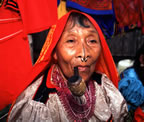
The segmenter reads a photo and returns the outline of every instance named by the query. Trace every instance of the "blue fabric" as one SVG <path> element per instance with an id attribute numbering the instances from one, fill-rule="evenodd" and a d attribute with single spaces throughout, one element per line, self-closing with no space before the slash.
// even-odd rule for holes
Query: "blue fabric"
<path id="1" fill-rule="evenodd" d="M 107 39 L 110 39 L 111 37 L 114 33 L 114 29 L 115 17 L 112 15 L 104 15 L 106 16 L 102 15 L 91 15 L 97 22 L 102 30 L 102 31 Z"/>
<path id="2" fill-rule="evenodd" d="M 66 6 L 67 8 L 71 8 L 79 10 L 86 13 L 90 15 L 96 20 L 105 36 L 107 39 L 111 38 L 111 37 L 114 33 L 115 16 L 113 8 L 112 10 L 96 10 L 84 7 L 78 4 L 77 3 L 70 0 L 67 0 L 66 2 Z"/>
<path id="3" fill-rule="evenodd" d="M 88 8 L 86 8 L 70 0 L 67 0 L 66 5 L 67 8 L 74 8 L 86 13 L 90 14 L 101 15 L 109 15 L 114 14 L 114 11 L 112 10 L 96 10 Z"/>
<path id="4" fill-rule="evenodd" d="M 60 2 L 60 0 L 57 0 L 57 6 L 59 6 Z"/>
<path id="5" fill-rule="evenodd" d="M 122 94 L 127 102 L 131 104 L 128 104 L 128 108 L 129 110 L 131 109 L 135 109 L 139 106 L 144 103 L 144 88 L 135 71 L 133 68 L 132 68 L 125 70 L 121 75 L 121 79 L 119 83 L 119 89 Z"/>

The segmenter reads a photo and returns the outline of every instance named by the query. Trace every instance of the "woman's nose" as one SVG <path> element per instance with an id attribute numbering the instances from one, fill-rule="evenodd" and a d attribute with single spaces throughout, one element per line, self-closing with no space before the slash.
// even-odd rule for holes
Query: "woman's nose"
<path id="1" fill-rule="evenodd" d="M 87 46 L 87 45 L 82 44 L 81 46 L 79 45 L 77 57 L 81 59 L 82 62 L 87 61 L 87 60 L 90 56 L 89 50 Z"/>

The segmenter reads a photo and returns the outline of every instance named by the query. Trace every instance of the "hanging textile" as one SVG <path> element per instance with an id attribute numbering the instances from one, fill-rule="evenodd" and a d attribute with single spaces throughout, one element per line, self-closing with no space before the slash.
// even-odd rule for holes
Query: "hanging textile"
<path id="1" fill-rule="evenodd" d="M 33 33 L 39 31 L 46 29 L 48 29 L 51 25 L 56 23 L 57 19 L 57 2 L 55 1 L 41 0 L 43 1 L 29 0 L 1 0 L 0 3 L 0 56 L 1 57 L 0 64 L 0 102 L 0 110 L 12 103 L 12 102 L 15 98 L 17 94 L 25 82 L 26 81 L 20 82 L 28 73 L 31 69 L 32 67 L 32 63 L 30 53 L 29 42 L 27 36 L 27 34 Z"/>
<path id="2" fill-rule="evenodd" d="M 58 0 L 58 18 L 60 18 L 66 14 L 68 12 L 66 8 L 66 1 L 62 0 Z"/>
<path id="3" fill-rule="evenodd" d="M 114 26 L 115 18 L 113 8 L 112 0 L 67 0 L 66 3 L 66 7 L 68 8 L 77 9 L 81 11 L 91 15 L 98 23 L 102 30 L 106 38 L 109 38 L 113 35 L 114 31 Z"/>
<path id="4" fill-rule="evenodd" d="M 24 23 L 24 28 L 25 28 L 27 33 L 31 33 L 40 32 L 40 31 L 48 29 L 51 25 L 56 23 L 57 19 L 57 1 L 55 0 L 52 1 L 48 0 L 41 0 L 43 1 L 37 0 L 18 0 L 18 4 L 22 18 L 22 19 Z"/>
<path id="5" fill-rule="evenodd" d="M 113 0 L 114 5 L 114 9 L 117 22 L 118 23 L 117 28 L 118 32 L 122 29 L 124 29 L 126 31 L 130 29 L 132 29 L 136 27 L 138 27 L 143 28 L 144 24 L 144 19 L 143 15 L 144 17 L 143 11 L 144 11 L 143 9 L 144 7 L 142 3 L 142 0 Z M 143 29 L 142 33 L 144 31 Z"/>

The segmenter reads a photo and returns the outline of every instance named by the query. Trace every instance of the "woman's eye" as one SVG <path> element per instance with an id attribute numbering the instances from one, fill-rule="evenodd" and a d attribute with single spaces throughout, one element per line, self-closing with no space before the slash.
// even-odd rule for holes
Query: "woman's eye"
<path id="1" fill-rule="evenodd" d="M 88 42 L 93 43 L 97 43 L 97 41 L 95 40 L 91 40 Z"/>
<path id="2" fill-rule="evenodd" d="M 75 41 L 73 40 L 68 40 L 65 42 L 69 43 L 73 43 Z"/>

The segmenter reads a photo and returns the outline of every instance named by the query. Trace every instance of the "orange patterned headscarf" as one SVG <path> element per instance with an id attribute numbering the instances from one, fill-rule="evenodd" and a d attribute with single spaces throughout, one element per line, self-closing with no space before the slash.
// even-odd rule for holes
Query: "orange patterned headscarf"
<path id="1" fill-rule="evenodd" d="M 32 70 L 29 76 L 24 85 L 24 87 L 25 87 L 38 77 L 45 69 L 51 66 L 52 62 L 52 53 L 55 47 L 58 42 L 63 31 L 69 16 L 72 12 L 77 12 L 82 14 L 86 16 L 92 23 L 98 32 L 101 42 L 102 50 L 98 61 L 97 62 L 95 70 L 106 74 L 112 81 L 117 88 L 118 86 L 118 74 L 111 54 L 104 37 L 102 32 L 100 28 L 93 18 L 86 14 L 75 10 L 73 10 L 71 11 L 58 20 L 57 24 L 52 26 L 41 52 L 39 57 Z"/>

